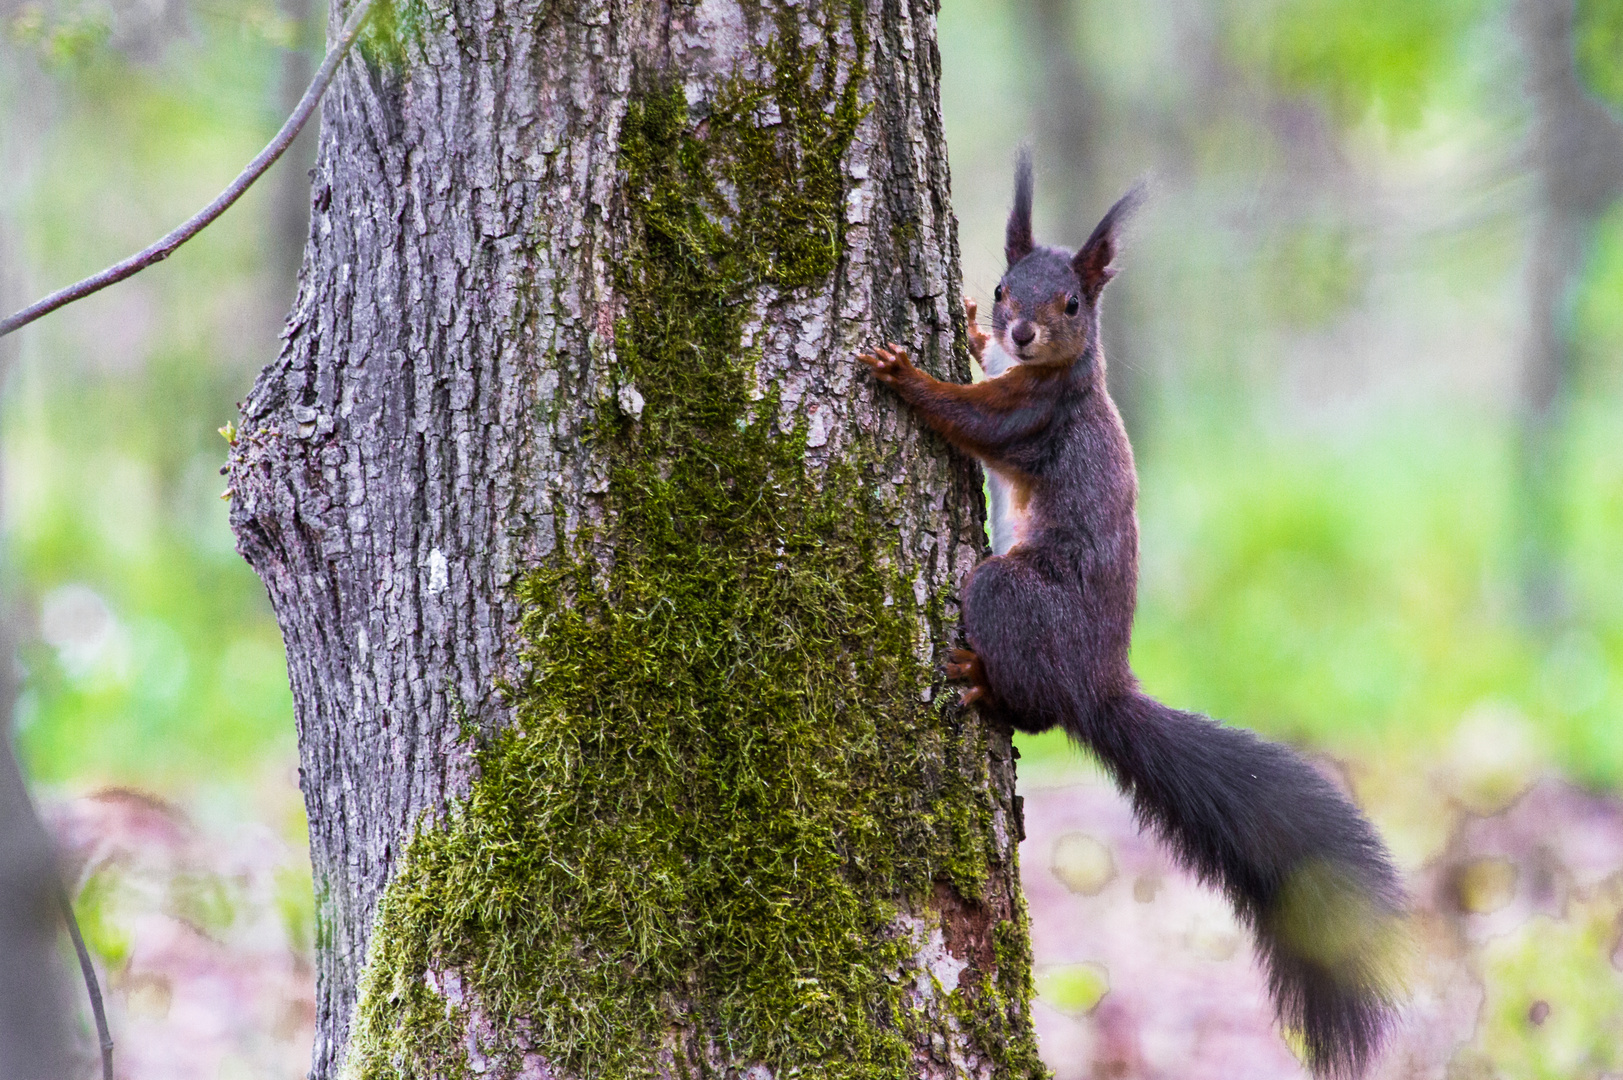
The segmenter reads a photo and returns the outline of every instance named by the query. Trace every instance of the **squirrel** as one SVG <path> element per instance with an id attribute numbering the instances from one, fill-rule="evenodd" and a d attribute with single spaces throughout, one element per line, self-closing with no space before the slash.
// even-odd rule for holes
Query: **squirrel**
<path id="1" fill-rule="evenodd" d="M 1032 242 L 1032 163 L 1022 152 L 1006 232 L 1007 269 L 995 291 L 991 336 L 1013 362 L 1002 374 L 970 385 L 941 382 L 915 368 L 904 349 L 894 344 L 857 357 L 942 437 L 982 462 L 1004 484 L 1013 546 L 976 564 L 962 592 L 961 627 L 968 647 L 949 652 L 945 674 L 967 685 L 959 697 L 991 720 L 1031 733 L 1059 726 L 1095 755 L 1131 800 L 1141 824 L 1158 833 L 1182 865 L 1221 890 L 1253 932 L 1280 1024 L 1299 1035 L 1306 1063 L 1317 1076 L 1359 1076 L 1373 1060 L 1393 1022 L 1400 991 L 1392 960 L 1406 897 L 1379 834 L 1341 791 L 1294 751 L 1244 730 L 1164 705 L 1142 692 L 1127 660 L 1137 591 L 1136 471 L 1129 440 L 1107 388 L 1099 331 L 1099 299 L 1115 268 L 1122 224 L 1144 198 L 1141 184 L 1113 205 L 1076 254 Z M 976 325 L 974 301 L 966 300 L 972 351 L 978 358 L 989 339 Z"/>

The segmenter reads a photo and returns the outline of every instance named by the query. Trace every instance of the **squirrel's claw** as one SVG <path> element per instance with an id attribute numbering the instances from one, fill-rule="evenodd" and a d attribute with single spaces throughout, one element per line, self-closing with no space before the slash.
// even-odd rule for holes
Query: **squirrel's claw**
<path id="1" fill-rule="evenodd" d="M 967 706 L 990 696 L 983 663 L 975 651 L 961 648 L 951 650 L 943 667 L 946 678 L 950 681 L 971 683 L 959 693 L 959 704 Z"/>
<path id="2" fill-rule="evenodd" d="M 943 668 L 946 678 L 950 681 L 972 681 L 983 671 L 978 655 L 970 649 L 956 648 L 949 652 Z"/>
<path id="3" fill-rule="evenodd" d="M 964 302 L 966 317 L 966 328 L 968 348 L 973 358 L 978 362 L 982 360 L 985 348 L 990 337 L 977 323 L 978 306 L 975 300 L 965 297 Z"/>

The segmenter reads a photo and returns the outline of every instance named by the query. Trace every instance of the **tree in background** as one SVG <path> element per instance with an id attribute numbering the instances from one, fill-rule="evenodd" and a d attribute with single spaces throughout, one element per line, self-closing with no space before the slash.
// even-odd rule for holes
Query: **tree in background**
<path id="1" fill-rule="evenodd" d="M 60 982 L 55 945 L 58 926 L 58 884 L 53 847 L 37 817 L 21 771 L 12 750 L 10 704 L 14 697 L 13 675 L 0 671 L 0 1074 L 16 1080 L 47 1080 L 68 1075 L 66 1000 Z"/>
<path id="2" fill-rule="evenodd" d="M 1101 160 L 1110 141 L 1112 120 L 1120 121 L 1121 104 L 1109 101 L 1108 85 L 1080 53 L 1080 44 L 1089 37 L 1094 6 L 1082 0 L 1021 0 L 1015 7 L 1024 32 L 1023 45 L 1035 59 L 1031 111 L 1037 154 L 1046 184 L 1055 191 L 1046 201 L 1063 209 L 1063 219 L 1072 229 L 1093 220 L 1125 190 L 1112 190 Z M 1130 311 L 1134 286 L 1128 279 L 1106 294 L 1104 328 L 1106 350 L 1111 359 L 1110 389 L 1136 446 L 1142 449 L 1148 424 L 1147 374 L 1133 353 L 1133 342 L 1120 328 L 1137 322 L 1120 316 Z"/>
<path id="3" fill-rule="evenodd" d="M 1529 322 L 1521 405 L 1517 521 L 1524 612 L 1533 624 L 1546 627 L 1567 617 L 1570 600 L 1563 567 L 1569 481 L 1564 461 L 1575 364 L 1574 294 L 1583 276 L 1596 223 L 1623 189 L 1623 126 L 1585 85 L 1578 61 L 1578 13 L 1574 0 L 1518 0 L 1514 16 L 1527 61 L 1527 86 L 1532 108 L 1527 151 L 1537 182 L 1538 200 L 1528 266 Z"/>
<path id="4" fill-rule="evenodd" d="M 285 306 L 290 306 L 303 255 L 310 214 L 309 168 L 313 161 L 316 132 L 313 125 L 305 128 L 287 151 L 274 179 L 271 231 L 272 266 L 276 279 L 284 285 Z M 311 47 L 319 28 L 311 0 L 279 0 L 279 9 L 287 24 L 287 44 L 283 51 L 278 91 L 282 112 L 292 114 L 316 70 L 311 57 Z"/>
<path id="5" fill-rule="evenodd" d="M 479 8 L 402 6 L 328 92 L 315 181 L 310 245 L 283 352 L 246 399 L 231 457 L 232 527 L 268 590 L 287 644 L 319 907 L 317 1077 L 461 1074 L 595 1076 L 716 1069 L 898 1077 L 976 1072 L 1040 1077 L 1030 1029 L 1028 951 L 1014 861 L 1020 827 L 1009 738 L 932 696 L 934 654 L 950 635 L 953 588 L 983 551 L 977 471 L 921 435 L 857 373 L 853 350 L 879 340 L 910 341 L 938 372 L 967 372 L 931 6 L 551 4 L 520 0 Z"/>

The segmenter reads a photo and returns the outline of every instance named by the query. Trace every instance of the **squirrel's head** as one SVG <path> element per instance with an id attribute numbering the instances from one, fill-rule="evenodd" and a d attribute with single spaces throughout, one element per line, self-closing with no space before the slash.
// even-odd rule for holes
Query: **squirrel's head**
<path id="1" fill-rule="evenodd" d="M 1067 367 L 1086 356 L 1097 357 L 1099 299 L 1107 282 L 1116 274 L 1112 262 L 1119 249 L 1121 228 L 1143 199 L 1146 188 L 1141 182 L 1109 209 L 1080 250 L 1073 254 L 1033 243 L 1031 222 L 1033 178 L 1029 152 L 1022 150 L 1017 167 L 1014 205 L 1007 224 L 1005 249 L 1008 267 L 994 294 L 993 336 L 1008 355 L 1022 364 Z"/>

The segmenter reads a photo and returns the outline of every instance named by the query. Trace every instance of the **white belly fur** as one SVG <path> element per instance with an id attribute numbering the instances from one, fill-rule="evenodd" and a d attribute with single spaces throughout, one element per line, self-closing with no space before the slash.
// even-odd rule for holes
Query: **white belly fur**
<path id="1" fill-rule="evenodd" d="M 1027 507 L 1025 500 L 1018 498 L 1018 489 L 1005 478 L 989 467 L 985 467 L 988 484 L 988 515 L 993 553 L 1001 555 L 1026 539 Z M 1004 373 L 1016 362 L 993 340 L 987 343 L 981 361 L 982 368 L 988 378 L 994 378 Z"/>

